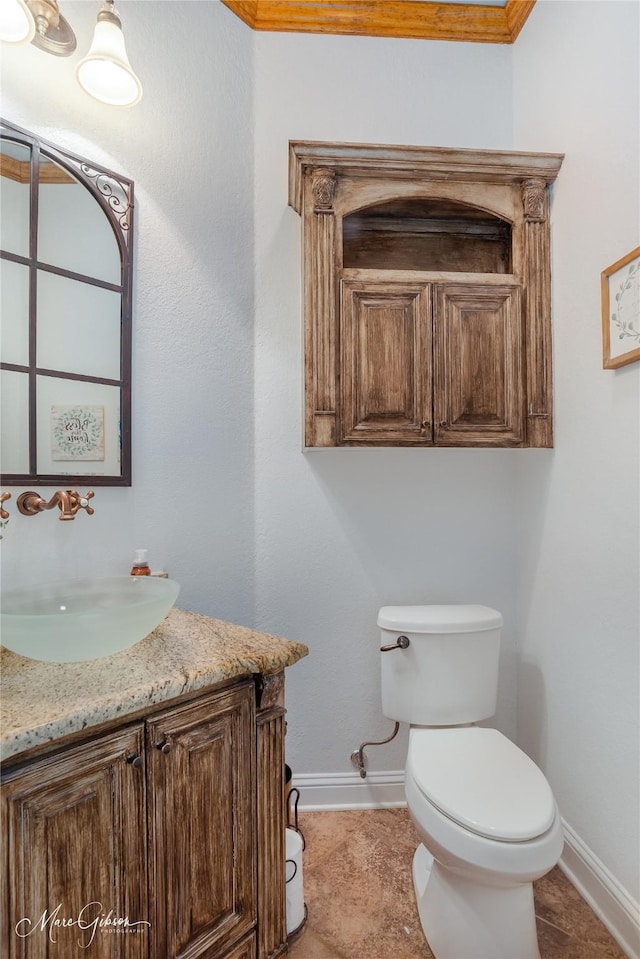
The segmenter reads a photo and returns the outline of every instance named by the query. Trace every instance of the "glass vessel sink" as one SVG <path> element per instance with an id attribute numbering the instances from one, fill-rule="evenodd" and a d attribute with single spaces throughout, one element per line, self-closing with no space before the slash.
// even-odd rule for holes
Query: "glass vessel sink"
<path id="1" fill-rule="evenodd" d="M 180 587 L 178 583 L 168 579 L 146 576 L 121 576 L 107 578 L 85 579 L 35 586 L 3 593 L 0 620 L 2 645 L 23 656 L 48 662 L 75 662 L 101 658 L 131 647 L 150 633 L 165 617 L 176 601 Z"/>

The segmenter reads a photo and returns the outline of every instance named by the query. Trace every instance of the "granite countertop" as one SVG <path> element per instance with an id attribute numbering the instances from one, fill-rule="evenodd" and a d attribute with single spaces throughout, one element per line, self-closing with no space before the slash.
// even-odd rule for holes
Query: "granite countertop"
<path id="1" fill-rule="evenodd" d="M 49 743 L 64 736 L 155 705 L 181 695 L 231 679 L 278 672 L 307 655 L 309 650 L 302 644 L 184 610 L 174 609 L 150 635 L 133 647 L 111 656 L 86 662 L 57 664 L 27 659 L 2 647 L 0 658 L 1 675 L 0 696 L 0 759 L 4 760 L 39 745 Z"/>

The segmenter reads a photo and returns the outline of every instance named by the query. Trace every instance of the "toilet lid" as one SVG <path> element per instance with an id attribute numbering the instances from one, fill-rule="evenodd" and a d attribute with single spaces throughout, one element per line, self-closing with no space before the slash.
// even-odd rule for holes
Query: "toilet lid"
<path id="1" fill-rule="evenodd" d="M 554 798 L 547 780 L 533 761 L 509 740 L 496 730 L 472 726 L 435 729 L 412 729 L 409 748 L 408 765 L 414 780 L 425 797 L 445 815 L 465 828 L 479 835 L 498 840 L 515 842 L 529 840 L 541 835 L 552 826 L 556 810 Z"/>

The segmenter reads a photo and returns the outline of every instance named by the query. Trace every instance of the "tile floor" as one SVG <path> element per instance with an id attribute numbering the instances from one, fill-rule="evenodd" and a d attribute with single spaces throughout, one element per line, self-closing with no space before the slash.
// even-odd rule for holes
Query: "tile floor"
<path id="1" fill-rule="evenodd" d="M 418 841 L 409 816 L 405 809 L 302 813 L 298 822 L 306 840 L 303 863 L 305 900 L 309 911 L 308 923 L 290 946 L 289 959 L 434 959 L 422 934 L 415 904 L 411 876 L 411 861 Z M 625 955 L 561 871 L 557 868 L 535 884 L 539 943 L 542 959 L 625 959 Z"/>

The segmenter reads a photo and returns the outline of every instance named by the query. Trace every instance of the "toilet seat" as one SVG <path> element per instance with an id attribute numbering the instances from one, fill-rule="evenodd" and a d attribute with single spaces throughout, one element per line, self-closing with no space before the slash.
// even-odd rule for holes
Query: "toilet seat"
<path id="1" fill-rule="evenodd" d="M 486 838 L 512 843 L 525 842 L 541 836 L 550 829 L 556 815 L 555 801 L 549 785 L 543 774 L 531 759 L 497 730 L 473 726 L 440 728 L 411 728 L 407 768 L 424 798 L 444 815 L 471 832 Z"/>

